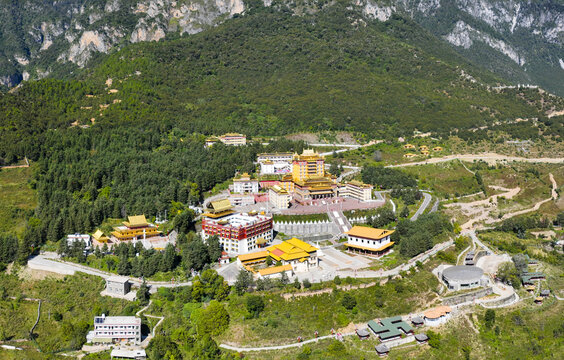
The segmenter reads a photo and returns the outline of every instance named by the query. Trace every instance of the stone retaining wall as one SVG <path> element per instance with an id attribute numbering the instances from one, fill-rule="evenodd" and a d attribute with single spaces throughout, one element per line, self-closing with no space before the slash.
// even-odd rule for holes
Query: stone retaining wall
<path id="1" fill-rule="evenodd" d="M 491 287 L 487 287 L 487 288 L 468 293 L 455 296 L 443 299 L 443 304 L 451 306 L 456 305 L 477 299 L 478 299 L 493 293 L 493 289 Z"/>

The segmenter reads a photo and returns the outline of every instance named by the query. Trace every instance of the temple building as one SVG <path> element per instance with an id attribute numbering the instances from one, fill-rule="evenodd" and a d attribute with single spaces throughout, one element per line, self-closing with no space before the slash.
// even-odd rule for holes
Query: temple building
<path id="1" fill-rule="evenodd" d="M 324 157 L 320 155 L 311 149 L 305 149 L 301 155 L 294 154 L 292 161 L 292 177 L 295 182 L 299 181 L 303 181 L 309 178 L 317 178 L 325 176 L 324 163 Z"/>
<path id="2" fill-rule="evenodd" d="M 202 228 L 201 232 L 202 238 L 205 242 L 209 237 L 216 235 L 224 250 L 230 255 L 244 254 L 266 246 L 272 241 L 273 235 L 273 222 L 271 217 L 254 212 L 244 213 L 237 213 L 232 210 L 232 206 L 228 199 L 212 202 L 209 207 L 202 217 Z"/>
<path id="3" fill-rule="evenodd" d="M 145 215 L 138 215 L 134 216 L 129 216 L 128 221 L 124 221 L 121 226 L 114 227 L 114 230 L 111 234 L 111 238 L 113 242 L 120 241 L 143 240 L 152 237 L 157 236 L 161 234 L 156 225 L 147 222 Z"/>
<path id="4" fill-rule="evenodd" d="M 388 253 L 395 242 L 390 241 L 390 237 L 394 232 L 394 230 L 377 229 L 369 227 L 359 226 L 353 226 L 347 233 L 347 241 L 344 245 L 351 251 L 366 255 L 382 256 Z"/>
<path id="5" fill-rule="evenodd" d="M 246 135 L 241 134 L 237 133 L 228 133 L 219 137 L 219 141 L 220 141 L 226 145 L 237 146 L 247 145 L 246 144 Z"/>
<path id="6" fill-rule="evenodd" d="M 237 260 L 238 264 L 253 271 L 249 266 L 261 264 L 265 263 L 269 256 L 274 263 L 279 262 L 283 266 L 292 266 L 288 268 L 294 272 L 307 272 L 310 268 L 319 266 L 319 261 L 317 253 L 319 249 L 297 238 L 291 239 L 268 247 L 264 250 L 238 256 Z M 269 272 L 265 268 L 258 271 L 263 270 Z"/>
<path id="7" fill-rule="evenodd" d="M 292 163 L 293 153 L 263 153 L 257 155 L 257 161 L 260 166 L 260 175 L 275 174 L 286 174 L 291 172 L 292 168 Z"/>

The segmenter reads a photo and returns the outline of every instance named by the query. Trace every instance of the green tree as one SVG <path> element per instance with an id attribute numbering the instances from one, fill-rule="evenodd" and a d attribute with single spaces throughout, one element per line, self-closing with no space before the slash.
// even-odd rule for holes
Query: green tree
<path id="1" fill-rule="evenodd" d="M 265 306 L 264 301 L 262 297 L 257 295 L 248 295 L 246 299 L 246 306 L 247 310 L 253 317 L 258 318 L 260 313 L 262 312 Z"/>
<path id="2" fill-rule="evenodd" d="M 147 305 L 149 302 L 150 296 L 149 289 L 146 283 L 144 281 L 140 286 L 139 290 L 138 290 L 136 295 L 137 299 L 142 306 Z"/>
<path id="3" fill-rule="evenodd" d="M 441 337 L 441 335 L 440 334 L 430 330 L 427 333 L 428 339 L 429 337 L 428 343 L 432 348 L 436 348 L 436 349 L 440 347 Z"/>
<path id="4" fill-rule="evenodd" d="M 357 301 L 356 298 L 347 292 L 345 292 L 341 301 L 341 305 L 347 309 L 347 310 L 351 310 L 357 305 Z"/>
<path id="5" fill-rule="evenodd" d="M 252 274 L 251 274 L 247 271 L 243 269 L 241 269 L 238 274 L 237 277 L 236 281 L 234 285 L 235 292 L 240 296 L 244 294 L 253 284 L 253 279 Z"/>
<path id="6" fill-rule="evenodd" d="M 192 322 L 195 323 L 198 334 L 202 336 L 205 335 L 217 336 L 224 332 L 228 327 L 230 318 L 228 313 L 222 304 L 215 300 L 212 300 L 206 309 L 198 309 L 192 313 L 191 318 Z"/>

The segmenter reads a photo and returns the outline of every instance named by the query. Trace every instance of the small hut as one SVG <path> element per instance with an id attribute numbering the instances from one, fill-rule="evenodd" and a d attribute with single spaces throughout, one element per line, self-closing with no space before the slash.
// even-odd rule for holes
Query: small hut
<path id="1" fill-rule="evenodd" d="M 416 333 L 415 338 L 417 342 L 417 343 L 421 344 L 423 343 L 427 343 L 429 338 L 428 337 L 426 334 L 422 333 L 421 334 L 417 334 Z"/>
<path id="2" fill-rule="evenodd" d="M 356 333 L 360 340 L 364 340 L 369 338 L 370 337 L 370 333 L 369 330 L 365 328 L 366 329 L 358 329 L 357 328 Z"/>
<path id="3" fill-rule="evenodd" d="M 418 316 L 414 317 L 413 317 L 411 321 L 414 327 L 419 327 L 424 325 L 424 319 Z"/>
<path id="4" fill-rule="evenodd" d="M 536 297 L 534 301 L 537 304 L 542 304 L 543 300 L 543 297 L 539 296 L 540 297 Z"/>
<path id="5" fill-rule="evenodd" d="M 540 296 L 543 297 L 548 297 L 550 294 L 550 290 L 546 289 L 544 291 L 543 289 L 540 293 Z"/>
<path id="6" fill-rule="evenodd" d="M 387 354 L 389 353 L 389 349 L 386 345 L 382 344 L 375 346 L 375 349 L 379 356 L 383 357 L 388 355 Z"/>

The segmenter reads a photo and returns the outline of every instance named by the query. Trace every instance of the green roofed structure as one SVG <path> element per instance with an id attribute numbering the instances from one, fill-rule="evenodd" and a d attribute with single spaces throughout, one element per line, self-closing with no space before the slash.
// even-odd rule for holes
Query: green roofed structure
<path id="1" fill-rule="evenodd" d="M 545 279 L 545 275 L 543 273 L 539 272 L 524 272 L 521 276 L 522 283 L 525 285 L 529 284 L 533 284 L 533 281 L 536 280 Z"/>
<path id="2" fill-rule="evenodd" d="M 377 335 L 378 335 L 381 341 L 386 341 L 394 339 L 401 337 L 402 333 L 407 334 L 413 333 L 413 328 L 402 320 L 401 316 L 394 317 L 382 319 L 378 323 L 372 320 L 368 322 L 368 327 Z"/>

